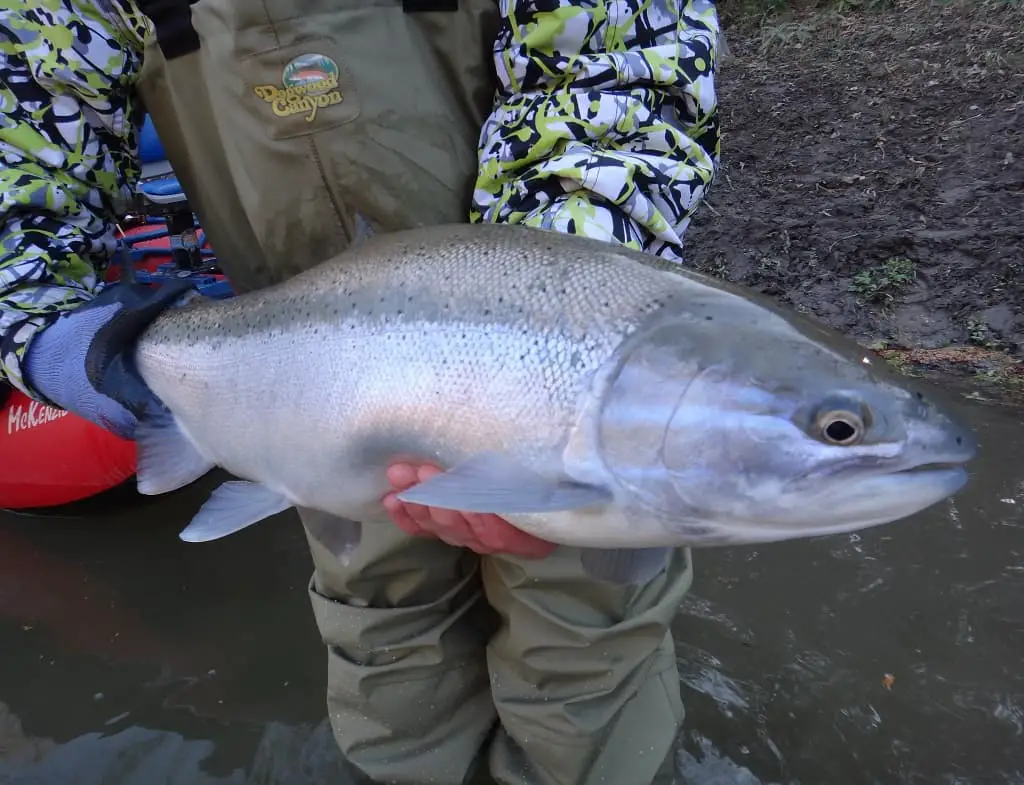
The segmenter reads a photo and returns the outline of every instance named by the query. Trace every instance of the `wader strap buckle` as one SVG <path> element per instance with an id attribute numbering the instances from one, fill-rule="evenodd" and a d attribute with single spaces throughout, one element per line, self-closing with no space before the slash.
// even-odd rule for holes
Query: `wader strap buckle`
<path id="1" fill-rule="evenodd" d="M 200 41 L 197 33 L 192 24 L 190 6 L 197 0 L 137 0 L 137 6 L 153 23 L 158 43 L 166 61 L 192 53 L 200 48 Z"/>

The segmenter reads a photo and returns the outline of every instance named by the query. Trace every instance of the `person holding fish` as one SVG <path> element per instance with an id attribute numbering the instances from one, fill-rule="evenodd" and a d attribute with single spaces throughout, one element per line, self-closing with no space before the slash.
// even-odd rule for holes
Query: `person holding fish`
<path id="1" fill-rule="evenodd" d="M 511 223 L 592 237 L 680 262 L 686 226 L 715 175 L 720 141 L 714 78 L 719 25 L 711 0 L 517 2 L 513 0 L 273 0 L 47 0 L 7 7 L 0 16 L 0 184 L 0 370 L 15 388 L 132 438 L 139 417 L 159 405 L 133 368 L 132 348 L 141 331 L 188 292 L 189 281 L 155 288 L 124 284 L 100 290 L 96 269 L 114 250 L 116 212 L 139 178 L 138 135 L 144 111 L 151 114 L 171 162 L 236 292 L 280 282 L 342 251 L 365 235 L 447 222 Z M 493 514 L 467 514 L 399 501 L 398 495 L 447 469 L 404 456 L 387 470 L 392 489 L 382 500 L 395 525 L 367 527 L 351 558 L 339 559 L 331 517 L 301 510 L 315 566 L 308 592 L 328 654 L 328 708 L 343 755 L 373 782 L 460 785 L 485 768 L 501 785 L 644 785 L 673 781 L 673 748 L 684 715 L 670 623 L 692 582 L 689 550 L 679 549 L 654 576 L 627 583 L 600 581 L 582 567 L 579 552 L 527 534 Z"/>

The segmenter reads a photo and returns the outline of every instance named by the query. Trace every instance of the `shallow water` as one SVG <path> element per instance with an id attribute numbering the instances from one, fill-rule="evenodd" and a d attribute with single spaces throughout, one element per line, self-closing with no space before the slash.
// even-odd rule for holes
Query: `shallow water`
<path id="1" fill-rule="evenodd" d="M 807 785 L 1024 783 L 1024 464 L 1024 418 L 1022 412 L 948 393 L 952 412 L 976 429 L 982 446 L 968 487 L 954 499 L 910 520 L 853 535 L 696 553 L 697 579 L 675 625 L 687 711 L 679 779 L 688 785 Z M 253 528 L 223 541 L 192 546 L 175 537 L 218 481 L 213 476 L 173 496 L 143 500 L 128 491 L 46 519 L 0 514 L 0 784 L 5 785 L 323 785 L 346 783 L 324 717 L 325 658 L 305 592 L 311 564 L 300 527 L 293 517 Z"/>

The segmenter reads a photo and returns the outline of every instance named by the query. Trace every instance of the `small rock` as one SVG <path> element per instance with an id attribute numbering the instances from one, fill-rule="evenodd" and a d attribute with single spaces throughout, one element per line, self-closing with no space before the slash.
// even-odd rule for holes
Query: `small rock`
<path id="1" fill-rule="evenodd" d="M 1004 304 L 1000 304 L 987 308 L 980 312 L 979 317 L 993 331 L 1004 333 L 1009 333 L 1014 331 L 1015 327 L 1016 316 L 1013 310 L 1009 305 Z"/>

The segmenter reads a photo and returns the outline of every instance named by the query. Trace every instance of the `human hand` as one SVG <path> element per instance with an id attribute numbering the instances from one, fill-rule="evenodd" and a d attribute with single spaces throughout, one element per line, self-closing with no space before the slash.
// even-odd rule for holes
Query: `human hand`
<path id="1" fill-rule="evenodd" d="M 440 468 L 426 463 L 398 462 L 389 467 L 387 475 L 393 489 L 383 499 L 383 505 L 393 520 L 403 531 L 415 536 L 434 536 L 452 545 L 464 547 L 481 554 L 501 553 L 526 558 L 541 558 L 550 554 L 558 545 L 535 537 L 515 527 L 497 515 L 477 513 L 465 513 L 402 502 L 397 498 L 397 494 L 442 472 Z"/>

